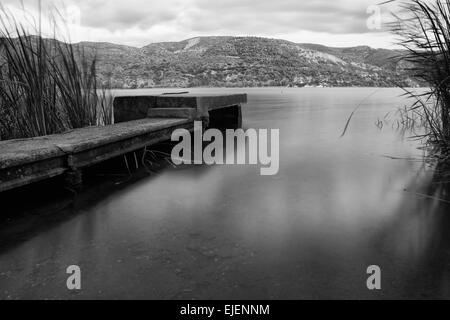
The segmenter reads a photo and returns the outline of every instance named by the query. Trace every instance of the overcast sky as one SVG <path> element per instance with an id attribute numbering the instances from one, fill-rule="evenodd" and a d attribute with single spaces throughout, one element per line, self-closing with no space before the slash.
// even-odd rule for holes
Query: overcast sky
<path id="1" fill-rule="evenodd" d="M 367 23 L 376 27 L 376 11 L 371 6 L 380 2 L 376 0 L 71 0 L 59 1 L 42 0 L 44 9 L 55 2 L 60 10 L 67 19 L 72 41 L 104 41 L 141 47 L 150 43 L 165 41 L 178 41 L 198 36 L 220 35 L 243 36 L 259 36 L 284 39 L 300 43 L 316 43 L 332 46 L 345 46 L 368 45 L 375 47 L 392 47 L 393 38 L 384 30 L 369 29 Z M 13 13 L 21 6 L 22 0 L 1 0 Z M 38 0 L 23 0 L 24 5 L 30 12 L 34 12 Z M 391 8 L 380 6 L 382 16 L 388 15 Z"/>

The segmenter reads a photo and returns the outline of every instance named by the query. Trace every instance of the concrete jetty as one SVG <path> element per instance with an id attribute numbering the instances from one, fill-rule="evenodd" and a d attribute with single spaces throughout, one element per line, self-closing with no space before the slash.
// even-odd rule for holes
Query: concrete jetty
<path id="1" fill-rule="evenodd" d="M 46 179 L 65 174 L 66 182 L 71 185 L 79 185 L 82 181 L 82 169 L 93 165 L 170 139 L 172 132 L 177 129 L 186 129 L 192 131 L 194 127 L 194 121 L 199 120 L 203 121 L 204 127 L 235 128 L 242 126 L 242 105 L 247 102 L 247 95 L 206 95 L 180 94 L 182 95 L 128 96 L 114 98 L 114 125 L 82 128 L 59 134 L 28 139 L 0 141 L 0 192 L 6 191 Z"/>

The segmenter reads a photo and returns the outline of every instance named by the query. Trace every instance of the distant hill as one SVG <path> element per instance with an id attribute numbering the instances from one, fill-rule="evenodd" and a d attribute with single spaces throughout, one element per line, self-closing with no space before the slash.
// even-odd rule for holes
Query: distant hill
<path id="1" fill-rule="evenodd" d="M 282 40 L 252 37 L 200 37 L 177 42 L 156 43 L 140 48 L 104 43 L 85 42 L 76 45 L 85 48 L 86 52 L 98 55 L 98 72 L 103 82 L 109 82 L 113 87 L 120 88 L 222 86 L 232 87 L 239 86 L 376 86 L 381 87 L 401 85 L 408 86 L 418 85 L 407 73 L 405 64 L 399 61 L 402 51 L 375 49 L 365 46 L 349 48 L 335 48 L 312 44 L 299 44 Z"/>

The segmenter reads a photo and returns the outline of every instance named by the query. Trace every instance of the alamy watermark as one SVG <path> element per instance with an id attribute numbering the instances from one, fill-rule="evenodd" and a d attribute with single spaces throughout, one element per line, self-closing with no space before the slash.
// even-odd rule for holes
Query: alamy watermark
<path id="1" fill-rule="evenodd" d="M 201 121 L 194 122 L 194 132 L 192 137 L 191 132 L 185 129 L 178 129 L 173 132 L 172 137 L 172 142 L 180 142 L 173 148 L 171 156 L 174 165 L 191 164 L 199 165 L 203 164 L 210 165 L 261 165 L 260 172 L 262 176 L 272 176 L 278 174 L 280 162 L 279 157 L 279 129 L 259 129 L 249 129 L 245 131 L 243 129 L 233 130 L 226 130 L 225 134 L 221 131 L 217 129 L 209 129 L 203 132 L 203 125 Z"/>
<path id="2" fill-rule="evenodd" d="M 370 275 L 366 283 L 368 289 L 371 290 L 381 290 L 381 269 L 380 267 L 376 265 L 372 265 L 367 268 L 367 274 Z"/>
<path id="3" fill-rule="evenodd" d="M 81 290 L 81 269 L 79 266 L 75 265 L 71 265 L 66 269 L 66 273 L 70 275 L 67 279 L 66 283 L 67 289 L 72 291 L 75 290 Z"/>
<path id="4" fill-rule="evenodd" d="M 381 30 L 382 28 L 383 21 L 382 20 L 382 10 L 380 5 L 372 5 L 368 7 L 366 12 L 369 16 L 369 17 L 366 22 L 367 26 L 368 29 L 372 31 Z"/>
<path id="5" fill-rule="evenodd" d="M 66 273 L 70 275 L 67 279 L 66 284 L 68 290 L 73 291 L 81 290 L 81 268 L 76 265 L 72 265 L 66 268 Z M 369 275 L 366 282 L 367 289 L 371 291 L 380 290 L 382 289 L 381 284 L 381 268 L 376 265 L 372 265 L 367 268 L 367 275 Z"/>

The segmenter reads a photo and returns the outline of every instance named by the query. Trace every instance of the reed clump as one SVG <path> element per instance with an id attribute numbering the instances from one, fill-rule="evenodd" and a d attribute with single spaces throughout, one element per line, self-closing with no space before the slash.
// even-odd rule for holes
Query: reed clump
<path id="1" fill-rule="evenodd" d="M 95 56 L 87 57 L 82 47 L 59 41 L 54 38 L 44 38 L 39 21 L 30 31 L 6 9 L 0 6 L 0 140 L 34 137 L 64 132 L 71 129 L 104 124 L 110 124 L 112 120 L 112 100 L 103 88 L 98 88 Z M 55 23 L 54 29 L 59 28 Z"/>
<path id="2" fill-rule="evenodd" d="M 427 132 L 422 136 L 431 144 L 438 147 L 440 154 L 448 158 L 450 154 L 450 2 L 446 0 L 393 0 L 401 5 L 398 13 L 394 14 L 394 22 L 390 24 L 391 29 L 398 36 L 399 44 L 406 50 L 403 59 L 409 66 L 413 76 L 429 85 L 427 89 L 413 90 L 404 88 L 407 95 L 415 99 L 409 110 L 415 114 L 420 114 Z"/>

